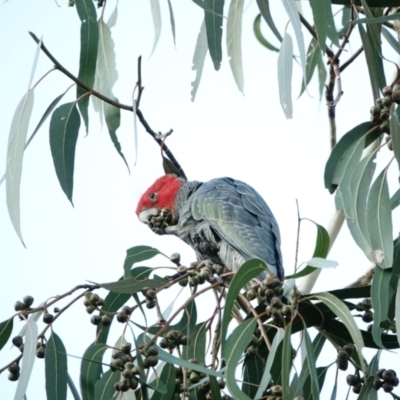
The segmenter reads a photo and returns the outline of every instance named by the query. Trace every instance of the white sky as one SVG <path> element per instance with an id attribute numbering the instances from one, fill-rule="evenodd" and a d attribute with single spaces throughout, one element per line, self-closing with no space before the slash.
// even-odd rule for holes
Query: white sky
<path id="1" fill-rule="evenodd" d="M 256 40 L 252 32 L 252 23 L 257 13 L 256 3 L 252 1 L 244 16 L 243 45 L 245 97 L 236 88 L 225 53 L 220 72 L 215 72 L 208 56 L 195 103 L 190 102 L 192 56 L 203 12 L 193 3 L 173 1 L 178 48 L 174 49 L 166 1 L 162 8 L 163 25 L 160 41 L 154 54 L 149 58 L 153 46 L 154 34 L 149 3 L 120 2 L 118 22 L 113 31 L 119 77 L 114 92 L 122 103 L 129 104 L 136 79 L 137 56 L 142 55 L 144 93 L 140 108 L 155 131 L 167 132 L 171 127 L 175 132 L 166 142 L 183 167 L 189 179 L 206 180 L 222 176 L 231 176 L 253 185 L 267 201 L 274 213 L 281 228 L 284 264 L 287 275 L 293 272 L 297 225 L 296 198 L 299 202 L 301 215 L 327 226 L 334 209 L 334 199 L 323 186 L 323 171 L 329 152 L 329 130 L 324 103 L 318 104 L 317 82 L 313 81 L 308 94 L 294 102 L 294 119 L 286 120 L 279 104 L 277 81 L 277 53 L 267 51 Z M 12 227 L 7 213 L 4 184 L 0 189 L 0 224 L 2 231 L 0 250 L 2 268 L 0 322 L 13 315 L 13 303 L 28 294 L 35 296 L 35 305 L 54 295 L 63 293 L 86 280 L 104 282 L 117 280 L 121 275 L 126 249 L 138 245 L 152 245 L 167 254 L 181 252 L 184 264 L 194 261 L 193 252 L 176 238 L 157 236 L 137 220 L 134 212 L 140 194 L 162 173 L 159 146 L 139 127 L 138 163 L 134 168 L 133 114 L 123 111 L 121 127 L 117 133 L 131 168 L 131 176 L 110 141 L 107 130 L 100 126 L 98 116 L 91 110 L 89 136 L 81 129 L 75 162 L 74 209 L 70 204 L 59 186 L 54 170 L 48 142 L 48 120 L 26 152 L 21 187 L 21 227 L 27 249 L 23 248 Z M 27 86 L 36 46 L 27 32 L 32 31 L 40 37 L 51 52 L 72 73 L 77 74 L 79 51 L 79 20 L 75 8 L 68 8 L 65 0 L 58 6 L 53 2 L 25 2 L 11 0 L 0 5 L 0 24 L 3 34 L 0 40 L 0 72 L 2 134 L 0 138 L 0 164 L 5 169 L 8 133 L 14 111 Z M 338 137 L 369 117 L 369 109 L 373 102 L 363 56 L 342 77 L 344 94 L 337 108 Z M 314 290 L 330 290 L 351 283 L 368 267 L 368 261 L 353 242 L 346 228 L 341 233 L 329 257 L 339 262 L 338 269 L 323 272 Z M 80 356 L 94 338 L 95 328 L 79 302 L 53 326 L 71 354 Z M 35 102 L 29 131 L 31 132 L 52 100 L 71 84 L 60 72 L 54 72 L 35 90 Z M 299 262 L 312 257 L 316 230 L 306 222 L 301 235 Z M 43 397 L 44 386 L 42 361 L 38 359 L 27 394 L 29 399 Z M 11 398 L 16 384 L 8 382 L 6 372 L 0 376 L 1 398 Z M 52 67 L 50 61 L 41 53 L 35 80 Z M 79 361 L 69 357 L 69 369 L 76 382 L 79 374 Z M 300 88 L 301 70 L 294 65 L 294 100 Z M 16 350 L 0 352 L 0 368 L 16 355 Z M 282 32 L 287 22 L 283 9 L 277 7 L 278 25 Z M 393 162 L 391 171 L 392 193 L 396 190 L 397 168 Z M 167 265 L 163 259 L 156 258 L 144 265 Z M 72 101 L 75 93 L 73 88 L 60 104 Z M 385 149 L 378 157 L 387 161 L 391 155 Z M 16 320 L 15 335 L 23 325 Z M 114 3 L 110 1 L 106 15 L 111 13 Z M 387 69 L 389 81 L 393 72 L 389 63 Z M 333 353 L 324 365 L 334 361 Z M 342 374 L 341 383 L 350 371 Z"/>

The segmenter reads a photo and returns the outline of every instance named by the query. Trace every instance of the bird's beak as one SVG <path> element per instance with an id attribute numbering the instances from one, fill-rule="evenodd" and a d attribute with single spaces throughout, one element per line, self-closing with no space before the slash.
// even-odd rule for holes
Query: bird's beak
<path id="1" fill-rule="evenodd" d="M 142 211 L 138 214 L 139 220 L 144 223 L 147 224 L 149 223 L 149 217 L 151 216 L 155 216 L 158 214 L 159 210 L 156 208 L 150 208 Z"/>

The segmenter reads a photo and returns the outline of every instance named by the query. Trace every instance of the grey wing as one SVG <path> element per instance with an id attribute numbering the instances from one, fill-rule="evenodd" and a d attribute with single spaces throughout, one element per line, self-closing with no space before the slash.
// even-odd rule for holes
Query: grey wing
<path id="1" fill-rule="evenodd" d="M 245 183 L 228 178 L 218 178 L 205 183 L 193 194 L 192 213 L 194 219 L 208 222 L 217 235 L 236 251 L 245 259 L 258 258 L 266 262 L 279 279 L 283 281 L 284 275 L 280 245 L 280 235 L 278 225 L 269 207 L 259 194 L 251 187 Z"/>

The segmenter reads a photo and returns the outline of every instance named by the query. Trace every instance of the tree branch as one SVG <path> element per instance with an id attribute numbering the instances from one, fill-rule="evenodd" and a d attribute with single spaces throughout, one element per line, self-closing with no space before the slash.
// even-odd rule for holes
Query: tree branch
<path id="1" fill-rule="evenodd" d="M 113 100 L 96 91 L 85 83 L 81 81 L 60 64 L 44 45 L 42 41 L 41 45 L 41 49 L 46 55 L 54 64 L 54 67 L 68 77 L 78 85 L 84 89 L 91 94 L 109 104 L 121 109 L 133 112 L 133 106 L 123 104 Z M 181 166 L 172 153 L 160 137 L 161 135 L 152 130 L 143 115 L 139 108 L 136 108 L 136 113 L 138 118 L 142 125 L 145 129 L 153 138 L 159 145 L 163 150 L 167 156 L 179 171 L 181 175 L 184 179 L 187 179 L 185 174 Z M 29 32 L 30 35 L 38 45 L 40 41 L 34 33 Z"/>

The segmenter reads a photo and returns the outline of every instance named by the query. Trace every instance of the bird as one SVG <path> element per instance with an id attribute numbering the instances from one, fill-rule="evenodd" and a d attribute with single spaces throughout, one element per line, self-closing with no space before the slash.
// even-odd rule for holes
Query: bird
<path id="1" fill-rule="evenodd" d="M 278 223 L 268 205 L 256 190 L 244 182 L 227 177 L 218 178 L 205 182 L 191 181 L 185 180 L 172 174 L 166 174 L 158 179 L 147 189 L 138 202 L 136 213 L 140 221 L 146 224 L 156 233 L 174 235 L 178 237 L 194 249 L 198 261 L 208 261 L 222 266 L 230 271 L 238 271 L 245 261 L 256 258 L 265 262 L 270 273 L 274 274 L 282 283 L 284 279 L 284 271 L 281 250 L 281 241 Z"/>

